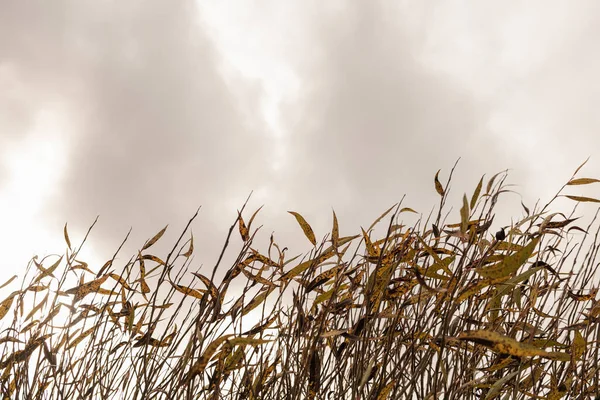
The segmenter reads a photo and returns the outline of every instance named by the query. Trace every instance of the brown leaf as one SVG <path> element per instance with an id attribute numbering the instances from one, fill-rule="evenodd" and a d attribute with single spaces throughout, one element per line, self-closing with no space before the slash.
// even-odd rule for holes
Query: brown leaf
<path id="1" fill-rule="evenodd" d="M 245 224 L 240 212 L 238 210 L 238 223 L 239 231 L 243 241 L 245 242 L 249 240 L 249 233 L 248 229 Z"/>
<path id="2" fill-rule="evenodd" d="M 593 198 L 580 196 L 566 195 L 567 198 L 580 202 L 591 202 L 600 203 L 600 200 Z"/>
<path id="3" fill-rule="evenodd" d="M 142 247 L 142 251 L 147 249 L 157 242 L 163 235 L 165 232 L 168 226 L 167 224 L 161 231 L 160 231 Z"/>
<path id="4" fill-rule="evenodd" d="M 567 185 L 582 185 L 589 184 L 597 182 L 600 182 L 600 180 L 591 178 L 580 178 L 576 179 L 573 179 L 568 182 Z"/>
<path id="5" fill-rule="evenodd" d="M 434 178 L 435 188 L 437 192 L 440 196 L 444 196 L 445 191 L 438 177 L 441 170 L 438 170 Z"/>
<path id="6" fill-rule="evenodd" d="M 67 244 L 69 249 L 71 249 L 71 244 L 67 230 L 67 223 L 65 223 L 64 229 L 63 231 L 65 240 Z"/>

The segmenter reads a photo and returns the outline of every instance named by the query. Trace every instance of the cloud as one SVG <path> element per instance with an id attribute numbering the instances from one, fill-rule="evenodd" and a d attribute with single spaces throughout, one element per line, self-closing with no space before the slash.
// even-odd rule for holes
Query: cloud
<path id="1" fill-rule="evenodd" d="M 12 3 L 0 22 L 2 56 L 0 66 L 15 73 L 30 93 L 25 99 L 2 98 L 22 111 L 3 125 L 18 135 L 26 133 L 28 124 L 40 108 L 51 106 L 58 99 L 68 104 L 67 112 L 73 125 L 70 134 L 64 138 L 69 144 L 67 167 L 57 194 L 48 200 L 44 215 L 47 223 L 56 228 L 68 221 L 82 232 L 99 213 L 101 218 L 92 241 L 105 256 L 114 251 L 130 226 L 134 227 L 136 247 L 167 223 L 182 227 L 198 206 L 206 206 L 208 225 L 202 228 L 207 233 L 219 224 L 220 234 L 225 231 L 235 211 L 226 216 L 212 215 L 211 210 L 230 196 L 247 196 L 252 188 L 258 188 L 268 176 L 267 157 L 269 146 L 260 117 L 249 118 L 253 110 L 241 109 L 238 102 L 240 95 L 258 95 L 240 87 L 234 95 L 217 70 L 218 55 L 199 22 L 196 8 L 192 2 L 167 3 L 160 1 L 133 2 L 110 7 L 97 3 L 63 2 Z M 217 235 L 206 235 L 206 246 L 214 252 L 215 243 L 221 244 L 224 238 Z"/>
<path id="2" fill-rule="evenodd" d="M 485 102 L 478 102 L 474 95 L 447 76 L 423 62 L 421 58 L 422 44 L 426 38 L 425 32 L 418 35 L 401 24 L 404 10 L 391 9 L 382 3 L 357 3 L 312 19 L 310 50 L 298 53 L 312 58 L 297 60 L 302 81 L 300 98 L 286 109 L 289 148 L 293 150 L 288 166 L 287 177 L 281 188 L 288 202 L 310 209 L 312 213 L 329 216 L 331 204 L 356 225 L 368 226 L 381 212 L 407 194 L 405 204 L 426 213 L 434 206 L 438 199 L 433 187 L 433 176 L 440 167 L 445 177 L 458 157 L 462 157 L 454 182 L 456 200 L 463 196 L 460 191 L 473 190 L 482 173 L 494 173 L 507 167 L 506 158 L 497 145 L 497 138 L 490 134 L 487 124 L 491 110 Z"/>
<path id="3" fill-rule="evenodd" d="M 584 8 L 547 7 L 543 2 L 528 8 L 515 6 L 500 12 L 484 1 L 471 8 L 425 2 L 410 6 L 383 2 L 345 3 L 337 2 L 268 3 L 269 13 L 249 7 L 235 13 L 217 7 L 206 15 L 218 28 L 203 20 L 194 2 L 166 3 L 154 0 L 119 4 L 73 1 L 4 2 L 0 22 L 0 144 L 4 149 L 32 135 L 43 140 L 38 121 L 40 111 L 63 114 L 66 168 L 50 194 L 44 194 L 43 221 L 58 233 L 65 221 L 82 233 L 99 213 L 101 217 L 91 241 L 105 257 L 112 253 L 131 225 L 134 229 L 134 248 L 169 222 L 172 227 L 167 242 L 171 243 L 198 205 L 204 206 L 195 233 L 203 262 L 216 256 L 236 210 L 251 190 L 256 190 L 250 211 L 265 203 L 258 222 L 265 225 L 265 244 L 272 229 L 283 246 L 298 243 L 297 251 L 306 251 L 304 238 L 287 210 L 298 211 L 307 218 L 320 238 L 331 228 L 331 207 L 335 208 L 342 230 L 368 226 L 384 210 L 407 194 L 404 204 L 427 214 L 439 199 L 433 188 L 433 176 L 440 167 L 444 178 L 459 156 L 450 204 L 458 204 L 463 193 L 472 191 L 481 176 L 512 167 L 509 181 L 522 184 L 517 188 L 531 203 L 564 182 L 539 176 L 577 167 L 586 156 L 580 148 L 593 148 L 598 121 L 591 107 L 596 96 L 597 51 L 593 49 L 594 17 L 576 26 L 572 23 L 593 12 Z M 582 145 L 563 149 L 567 130 Z M 541 6 L 544 19 L 536 18 Z"/>

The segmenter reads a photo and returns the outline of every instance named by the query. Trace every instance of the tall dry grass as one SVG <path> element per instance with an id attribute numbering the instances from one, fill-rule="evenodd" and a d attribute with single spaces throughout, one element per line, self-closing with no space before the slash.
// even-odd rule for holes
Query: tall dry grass
<path id="1" fill-rule="evenodd" d="M 216 266 L 212 270 L 192 272 L 193 236 L 184 241 L 195 214 L 169 254 L 162 258 L 152 253 L 152 247 L 166 231 L 161 229 L 125 266 L 117 267 L 114 257 L 96 271 L 77 257 L 88 235 L 77 248 L 73 247 L 65 225 L 64 236 L 68 249 L 62 257 L 31 261 L 20 289 L 9 294 L 0 304 L 3 328 L 0 340 L 1 392 L 5 398 L 26 399 L 467 399 L 593 398 L 598 392 L 598 347 L 600 304 L 596 299 L 598 288 L 597 270 L 598 232 L 595 213 L 589 226 L 577 226 L 573 216 L 550 211 L 551 204 L 524 210 L 524 217 L 501 232 L 490 232 L 498 199 L 506 192 L 506 173 L 498 174 L 484 184 L 483 177 L 471 195 L 465 195 L 456 222 L 443 217 L 452 173 L 444 186 L 436 175 L 434 182 L 441 201 L 437 212 L 409 227 L 399 223 L 402 216 L 416 211 L 396 205 L 388 210 L 367 229 L 354 236 L 341 237 L 334 212 L 331 235 L 318 243 L 309 224 L 299 213 L 291 212 L 314 248 L 303 260 L 285 258 L 285 254 L 273 240 L 265 254 L 253 249 L 255 211 L 248 220 L 243 208 L 230 231 Z M 230 268 L 220 264 L 233 234 L 240 235 L 245 245 Z M 596 183 L 596 179 L 574 178 L 581 166 L 555 198 L 567 187 Z M 372 238 L 373 226 L 389 220 L 384 238 Z M 242 330 L 242 321 L 258 313 L 258 321 L 252 329 Z M 580 196 L 566 195 L 578 203 L 600 201 Z M 70 286 L 73 276 L 80 283 Z"/>

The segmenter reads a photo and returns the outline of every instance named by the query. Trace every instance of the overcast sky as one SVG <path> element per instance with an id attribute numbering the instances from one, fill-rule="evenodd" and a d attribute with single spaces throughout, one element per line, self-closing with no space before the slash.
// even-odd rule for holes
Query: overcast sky
<path id="1" fill-rule="evenodd" d="M 546 202 L 588 156 L 592 157 L 580 176 L 600 177 L 599 131 L 600 69 L 600 4 L 596 1 L 442 1 L 247 1 L 243 2 L 133 1 L 121 2 L 69 0 L 40 1 L 0 0 L 0 242 L 3 249 L 0 266 L 2 280 L 24 267 L 33 254 L 63 253 L 62 226 L 68 221 L 72 241 L 77 245 L 98 214 L 100 219 L 89 240 L 86 254 L 100 264 L 110 257 L 132 226 L 131 242 L 120 258 L 125 260 L 149 238 L 169 223 L 164 245 L 172 245 L 195 210 L 202 207 L 193 229 L 197 251 L 194 264 L 212 266 L 238 209 L 253 189 L 246 218 L 264 203 L 254 226 L 263 225 L 260 243 L 267 243 L 270 233 L 295 256 L 312 248 L 287 210 L 301 212 L 321 239 L 331 228 L 331 208 L 336 209 L 342 235 L 356 234 L 406 194 L 403 204 L 427 215 L 438 202 L 432 179 L 439 168 L 443 181 L 459 156 L 450 203 L 458 210 L 463 192 L 472 192 L 480 177 L 510 168 L 509 180 L 530 207 L 539 198 Z M 501 206 L 520 215 L 519 197 L 509 197 Z M 230 256 L 237 254 L 241 244 L 237 235 Z M 599 196 L 598 189 L 583 194 Z"/>

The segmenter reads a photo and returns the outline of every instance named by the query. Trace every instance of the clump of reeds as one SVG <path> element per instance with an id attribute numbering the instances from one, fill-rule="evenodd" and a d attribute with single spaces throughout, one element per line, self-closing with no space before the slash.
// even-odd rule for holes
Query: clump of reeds
<path id="1" fill-rule="evenodd" d="M 31 260 L 21 287 L 0 302 L 0 316 L 4 324 L 0 344 L 1 392 L 6 399 L 398 399 L 586 398 L 598 394 L 598 347 L 600 304 L 597 300 L 597 235 L 589 232 L 597 216 L 585 229 L 574 225 L 575 217 L 549 212 L 550 204 L 530 210 L 523 205 L 525 216 L 502 231 L 490 232 L 496 204 L 505 189 L 506 174 L 497 174 L 485 184 L 482 177 L 471 196 L 464 195 L 457 221 L 447 221 L 442 216 L 452 172 L 445 187 L 435 175 L 434 183 L 441 200 L 437 213 L 409 227 L 399 223 L 400 217 L 415 210 L 397 205 L 389 209 L 368 228 L 353 236 L 341 237 L 335 212 L 330 236 L 318 244 L 309 223 L 298 213 L 291 212 L 314 248 L 304 260 L 285 259 L 285 252 L 272 240 L 266 255 L 251 247 L 256 231 L 250 231 L 258 210 L 246 222 L 241 211 L 232 227 L 216 266 L 210 271 L 190 272 L 194 237 L 182 243 L 195 214 L 166 259 L 151 253 L 166 228 L 150 239 L 126 265 L 117 268 L 114 257 L 96 271 L 76 256 L 84 243 L 74 249 L 65 226 L 66 253 L 57 259 Z M 220 264 L 232 234 L 241 235 L 244 245 L 235 262 L 228 269 Z M 371 237 L 373 226 L 389 218 L 386 236 L 378 239 Z M 589 184 L 599 180 L 574 177 L 556 195 L 555 200 L 566 186 Z M 576 202 L 600 202 L 591 198 L 566 195 Z M 257 321 L 253 328 L 241 328 L 250 315 Z M 353 254 L 347 250 L 359 241 Z M 572 243 L 576 233 L 582 243 Z"/>

